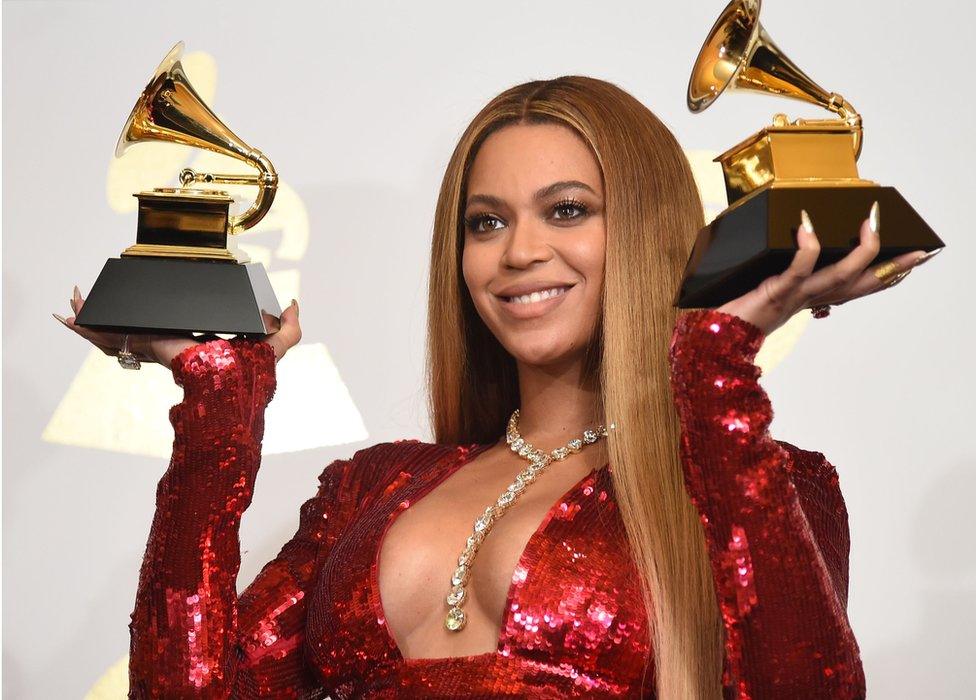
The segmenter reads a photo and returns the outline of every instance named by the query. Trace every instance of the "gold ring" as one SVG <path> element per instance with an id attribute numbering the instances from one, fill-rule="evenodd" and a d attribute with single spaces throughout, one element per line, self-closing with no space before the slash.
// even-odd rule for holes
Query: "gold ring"
<path id="1" fill-rule="evenodd" d="M 886 282 L 898 275 L 900 267 L 895 261 L 889 261 L 874 271 L 874 275 L 882 282 Z"/>

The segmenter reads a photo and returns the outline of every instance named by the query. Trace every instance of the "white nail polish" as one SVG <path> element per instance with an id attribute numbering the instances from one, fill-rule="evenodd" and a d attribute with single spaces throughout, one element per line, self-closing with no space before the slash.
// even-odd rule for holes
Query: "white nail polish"
<path id="1" fill-rule="evenodd" d="M 920 265 L 926 262 L 936 255 L 944 249 L 944 247 L 938 248 L 925 254 L 920 257 L 915 261 L 915 266 Z"/>
<path id="2" fill-rule="evenodd" d="M 872 232 L 877 235 L 879 234 L 880 226 L 880 208 L 878 202 L 874 201 L 871 208 L 869 216 L 869 227 Z"/>
<path id="3" fill-rule="evenodd" d="M 814 233 L 814 229 L 812 223 L 808 214 L 805 209 L 801 209 L 801 221 L 803 228 L 810 233 Z"/>

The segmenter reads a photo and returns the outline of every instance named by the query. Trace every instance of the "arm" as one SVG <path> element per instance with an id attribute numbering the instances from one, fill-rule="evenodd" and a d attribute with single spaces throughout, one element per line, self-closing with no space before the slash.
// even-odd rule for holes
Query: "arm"
<path id="1" fill-rule="evenodd" d="M 846 510 L 838 509 L 827 485 L 824 510 L 816 510 L 816 492 L 806 488 L 819 470 L 828 475 L 834 471 L 815 455 L 774 440 L 767 430 L 773 414 L 767 394 L 757 382 L 762 372 L 753 362 L 765 336 L 761 329 L 737 316 L 713 310 L 696 310 L 679 315 L 670 350 L 673 395 L 681 424 L 681 450 L 688 493 L 701 515 L 725 628 L 725 686 L 737 698 L 855 698 L 866 694 L 859 652 L 846 612 Z M 817 533 L 834 533 L 833 543 L 818 539 Z"/>
<path id="2" fill-rule="evenodd" d="M 235 586 L 240 563 L 239 529 L 241 516 L 250 503 L 261 456 L 265 409 L 276 388 L 274 355 L 268 343 L 238 340 L 205 342 L 183 350 L 171 363 L 175 381 L 184 387 L 184 400 L 169 411 L 175 434 L 172 459 L 157 488 L 156 510 L 139 578 L 135 607 L 130 624 L 130 698 L 192 698 L 318 697 L 318 683 L 302 662 L 307 589 L 352 507 L 339 504 L 338 493 L 346 488 L 353 460 L 332 462 L 322 474 L 316 496 L 302 504 L 298 531 L 238 599 Z"/>
<path id="3" fill-rule="evenodd" d="M 790 476 L 804 513 L 809 523 L 842 605 L 846 608 L 848 595 L 848 581 L 850 538 L 847 509 L 839 487 L 839 479 L 835 468 L 822 453 L 799 448 L 785 441 L 777 440 L 780 445 L 791 454 Z"/>

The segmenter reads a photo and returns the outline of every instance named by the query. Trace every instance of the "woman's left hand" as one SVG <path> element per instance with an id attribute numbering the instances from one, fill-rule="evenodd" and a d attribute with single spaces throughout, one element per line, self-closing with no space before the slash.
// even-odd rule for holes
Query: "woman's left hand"
<path id="1" fill-rule="evenodd" d="M 939 249 L 929 254 L 922 250 L 905 253 L 883 263 L 868 267 L 880 251 L 880 236 L 871 229 L 870 216 L 861 224 L 859 245 L 837 262 L 813 272 L 820 250 L 820 244 L 815 232 L 804 224 L 799 227 L 797 235 L 798 249 L 790 265 L 783 273 L 767 278 L 754 290 L 721 306 L 716 310 L 736 315 L 762 329 L 767 335 L 787 321 L 800 310 L 821 305 L 839 305 L 895 286 L 917 265 L 931 258 Z"/>

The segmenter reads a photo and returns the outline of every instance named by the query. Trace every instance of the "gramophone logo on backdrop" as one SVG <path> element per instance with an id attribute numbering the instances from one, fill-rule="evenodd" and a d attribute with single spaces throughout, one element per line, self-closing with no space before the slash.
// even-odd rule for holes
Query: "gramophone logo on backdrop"
<path id="1" fill-rule="evenodd" d="M 173 383 L 170 373 L 157 365 L 122 374 L 116 359 L 92 348 L 41 436 L 46 441 L 134 454 L 166 458 L 171 454 L 173 435 L 168 419 L 168 408 L 181 400 L 182 390 Z M 268 408 L 263 450 L 266 455 L 362 441 L 368 437 L 362 418 L 324 343 L 304 342 L 290 351 L 288 361 L 279 364 L 277 397 Z M 308 247 L 309 225 L 306 208 L 297 193 L 281 180 L 273 204 L 266 216 L 236 245 L 254 261 L 264 265 L 276 297 L 286 304 L 300 296 L 300 263 Z M 131 220 L 138 203 L 132 192 L 173 180 L 184 166 L 200 172 L 224 172 L 250 174 L 247 164 L 204 150 L 166 143 L 141 143 L 110 162 L 105 191 L 111 209 Z M 212 55 L 196 51 L 181 58 L 182 65 L 193 78 L 193 87 L 206 104 L 212 104 L 218 72 Z M 238 202 L 253 199 L 253 190 L 244 185 L 222 185 Z"/>

